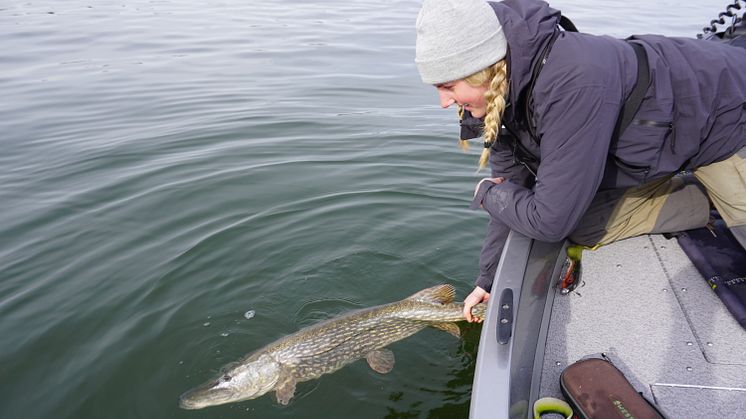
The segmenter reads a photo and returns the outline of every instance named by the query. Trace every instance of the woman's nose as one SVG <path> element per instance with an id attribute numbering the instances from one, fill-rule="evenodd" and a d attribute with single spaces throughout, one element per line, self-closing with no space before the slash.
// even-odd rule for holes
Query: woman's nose
<path id="1" fill-rule="evenodd" d="M 442 108 L 447 108 L 453 104 L 455 103 L 455 99 L 453 97 L 450 92 L 441 90 L 438 91 L 439 95 L 440 104 Z"/>

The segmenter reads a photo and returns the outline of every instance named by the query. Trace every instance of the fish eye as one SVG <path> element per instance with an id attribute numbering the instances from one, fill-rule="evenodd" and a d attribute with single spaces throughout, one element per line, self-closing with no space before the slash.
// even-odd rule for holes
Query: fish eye
<path id="1" fill-rule="evenodd" d="M 225 374 L 221 377 L 222 381 L 226 382 L 231 381 L 232 377 L 232 376 L 228 374 Z"/>

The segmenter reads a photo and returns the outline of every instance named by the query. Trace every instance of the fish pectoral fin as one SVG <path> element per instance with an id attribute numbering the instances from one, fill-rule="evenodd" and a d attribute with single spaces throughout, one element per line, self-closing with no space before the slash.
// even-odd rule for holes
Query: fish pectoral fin
<path id="1" fill-rule="evenodd" d="M 454 323 L 436 323 L 432 325 L 432 326 L 447 332 L 457 338 L 460 338 L 461 336 L 460 328 Z"/>
<path id="2" fill-rule="evenodd" d="M 276 396 L 278 403 L 283 405 L 287 405 L 294 395 L 296 387 L 296 380 L 292 378 L 289 378 L 276 387 Z"/>
<path id="3" fill-rule="evenodd" d="M 369 353 L 365 357 L 370 367 L 375 371 L 382 374 L 385 374 L 389 372 L 393 369 L 395 363 L 395 359 L 394 355 L 392 351 L 387 349 L 378 349 L 380 350 L 375 350 Z"/>

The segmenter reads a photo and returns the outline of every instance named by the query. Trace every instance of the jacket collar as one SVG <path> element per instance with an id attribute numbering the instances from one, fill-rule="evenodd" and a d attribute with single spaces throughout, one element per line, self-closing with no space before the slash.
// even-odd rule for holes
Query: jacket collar
<path id="1" fill-rule="evenodd" d="M 560 11 L 552 8 L 545 2 L 534 0 L 507 0 L 500 2 L 490 2 L 503 29 L 508 45 L 508 58 L 509 96 L 508 101 L 513 104 L 517 104 L 520 96 L 529 83 L 531 78 L 533 68 L 536 64 L 537 57 L 544 48 L 550 41 L 560 19 Z"/>

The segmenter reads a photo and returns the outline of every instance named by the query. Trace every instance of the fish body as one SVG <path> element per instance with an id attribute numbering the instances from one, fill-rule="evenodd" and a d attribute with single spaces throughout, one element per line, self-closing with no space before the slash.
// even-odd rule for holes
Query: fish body
<path id="1" fill-rule="evenodd" d="M 183 394 L 180 398 L 180 406 L 185 409 L 195 409 L 256 398 L 274 389 L 279 404 L 287 404 L 294 395 L 296 383 L 311 380 L 335 371 L 360 358 L 365 358 L 373 369 L 380 373 L 387 373 L 393 368 L 394 358 L 393 353 L 384 347 L 412 335 L 429 326 L 437 327 L 458 336 L 459 330 L 454 322 L 463 321 L 463 303 L 454 303 L 455 290 L 451 285 L 445 284 L 425 289 L 401 301 L 355 311 L 310 326 L 267 345 L 224 367 L 220 375 L 202 385 Z M 483 317 L 487 305 L 479 304 L 471 311 L 476 317 Z"/>

